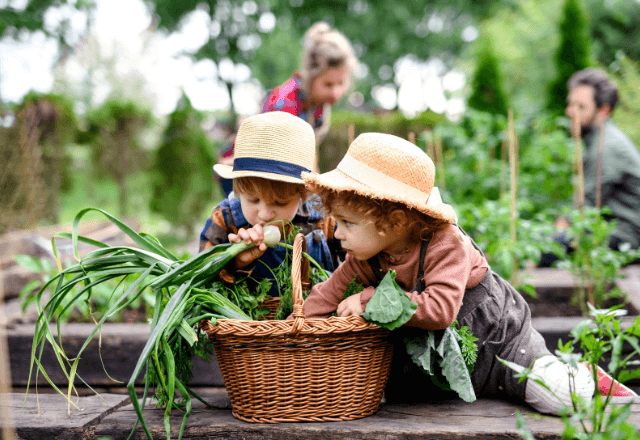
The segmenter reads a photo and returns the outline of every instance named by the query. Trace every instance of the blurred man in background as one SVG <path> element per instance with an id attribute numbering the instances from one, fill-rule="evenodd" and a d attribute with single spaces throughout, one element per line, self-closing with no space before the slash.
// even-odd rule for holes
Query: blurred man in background
<path id="1" fill-rule="evenodd" d="M 568 83 L 569 93 L 565 112 L 568 117 L 579 124 L 581 136 L 584 142 L 583 159 L 585 205 L 607 207 L 612 211 L 607 220 L 617 220 L 617 226 L 609 240 L 609 247 L 618 251 L 622 243 L 629 243 L 633 249 L 640 247 L 640 152 L 627 136 L 615 124 L 609 117 L 619 101 L 617 88 L 608 78 L 604 71 L 596 69 L 586 69 L 574 73 Z M 548 267 L 558 258 L 551 254 L 544 254 L 539 267 Z M 555 225 L 560 231 L 568 226 L 567 220 L 561 217 Z M 601 153 L 599 146 L 601 129 L 603 132 L 603 141 Z M 563 242 L 562 235 L 557 238 L 570 250 L 570 244 Z M 599 154 L 602 170 L 598 171 Z M 597 195 L 600 186 L 599 200 Z"/>

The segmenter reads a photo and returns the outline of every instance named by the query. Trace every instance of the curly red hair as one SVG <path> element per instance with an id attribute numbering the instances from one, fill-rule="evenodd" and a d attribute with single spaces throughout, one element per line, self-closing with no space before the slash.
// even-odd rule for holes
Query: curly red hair
<path id="1" fill-rule="evenodd" d="M 382 199 L 377 199 L 364 196 L 352 191 L 337 191 L 321 187 L 309 189 L 320 197 L 321 206 L 315 207 L 329 215 L 335 206 L 342 206 L 373 221 L 377 230 L 382 231 L 386 229 L 395 231 L 410 230 L 410 239 L 426 239 L 436 232 L 449 226 L 446 221 L 434 218 L 426 215 L 401 203 Z"/>

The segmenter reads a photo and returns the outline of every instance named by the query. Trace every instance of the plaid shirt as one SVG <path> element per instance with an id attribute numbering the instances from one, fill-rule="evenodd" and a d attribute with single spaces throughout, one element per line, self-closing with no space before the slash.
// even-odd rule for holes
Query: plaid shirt
<path id="1" fill-rule="evenodd" d="M 323 113 L 324 107 L 316 108 L 311 105 L 304 92 L 300 87 L 300 77 L 295 73 L 292 78 L 288 79 L 285 83 L 273 90 L 263 107 L 262 112 L 279 111 L 287 112 L 295 116 L 298 116 L 310 124 L 314 130 L 318 129 L 324 124 L 325 120 Z"/>
<path id="2" fill-rule="evenodd" d="M 295 73 L 293 76 L 280 86 L 276 87 L 270 94 L 263 106 L 262 113 L 274 111 L 283 111 L 299 117 L 311 125 L 314 131 L 316 139 L 316 145 L 319 145 L 326 136 L 329 130 L 330 120 L 331 108 L 328 104 L 318 108 L 312 106 L 307 98 L 305 93 L 300 87 L 300 77 Z M 220 154 L 223 157 L 233 157 L 235 144 L 231 142 L 224 147 Z"/>

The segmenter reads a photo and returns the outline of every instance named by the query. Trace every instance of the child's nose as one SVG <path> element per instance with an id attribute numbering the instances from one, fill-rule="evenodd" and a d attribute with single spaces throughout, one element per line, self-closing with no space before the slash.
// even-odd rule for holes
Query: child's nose
<path id="1" fill-rule="evenodd" d="M 269 221 L 272 220 L 275 214 L 274 210 L 269 206 L 267 205 L 263 205 L 260 209 L 259 214 L 260 218 L 265 221 Z"/>

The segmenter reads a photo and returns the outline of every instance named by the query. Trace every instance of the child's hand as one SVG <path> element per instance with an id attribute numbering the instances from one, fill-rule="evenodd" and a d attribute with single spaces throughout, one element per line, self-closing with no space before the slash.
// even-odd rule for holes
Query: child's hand
<path id="1" fill-rule="evenodd" d="M 364 311 L 361 304 L 360 297 L 360 293 L 351 296 L 341 302 L 338 306 L 336 312 L 339 317 L 346 317 L 354 315 L 361 315 Z"/>
<path id="2" fill-rule="evenodd" d="M 240 228 L 237 234 L 229 234 L 228 239 L 230 243 L 239 243 L 243 241 L 247 244 L 254 244 L 256 246 L 239 253 L 235 258 L 235 266 L 237 270 L 247 266 L 255 260 L 261 257 L 263 253 L 267 250 L 267 245 L 261 242 L 264 238 L 263 229 L 261 225 L 257 225 L 249 229 Z"/>

